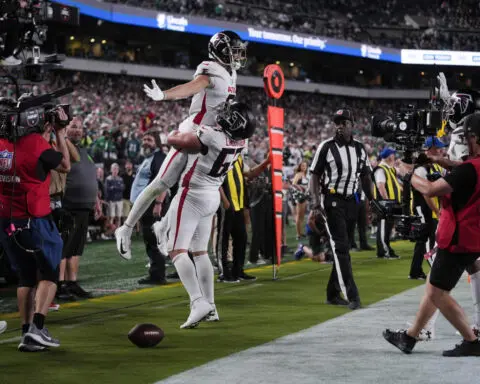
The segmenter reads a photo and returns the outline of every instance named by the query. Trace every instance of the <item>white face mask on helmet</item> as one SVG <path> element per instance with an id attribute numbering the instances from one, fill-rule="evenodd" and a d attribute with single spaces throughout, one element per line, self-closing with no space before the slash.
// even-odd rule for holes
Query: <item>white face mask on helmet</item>
<path id="1" fill-rule="evenodd" d="M 450 160 L 458 161 L 462 161 L 469 156 L 469 149 L 466 143 L 463 127 L 458 127 L 452 132 L 451 137 L 449 148 L 447 154 Z"/>

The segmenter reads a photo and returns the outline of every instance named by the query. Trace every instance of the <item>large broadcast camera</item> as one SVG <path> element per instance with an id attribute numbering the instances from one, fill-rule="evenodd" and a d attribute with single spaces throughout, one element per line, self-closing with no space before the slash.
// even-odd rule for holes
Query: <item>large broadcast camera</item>
<path id="1" fill-rule="evenodd" d="M 58 23 L 79 26 L 79 9 L 75 7 L 54 2 L 47 0 L 0 0 L 0 21 L 11 26 L 5 30 L 0 28 L 0 50 L 5 49 L 6 35 L 9 33 L 18 34 L 17 39 L 18 42 L 13 54 L 18 57 L 22 57 L 24 62 L 24 79 L 34 82 L 43 81 L 46 73 L 49 69 L 59 68 L 61 62 L 65 60 L 65 55 L 59 55 L 55 53 L 41 58 L 39 47 L 47 40 L 48 23 Z"/>
<path id="2" fill-rule="evenodd" d="M 68 104 L 60 104 L 56 103 L 56 99 L 69 94 L 73 92 L 73 88 L 67 87 L 50 93 L 37 96 L 26 95 L 21 97 L 18 101 L 6 98 L 0 99 L 0 138 L 6 139 L 12 142 L 16 142 L 20 138 L 32 133 L 39 133 L 43 132 L 45 123 L 55 124 L 56 120 L 57 110 L 62 107 L 69 119 L 62 124 L 65 126 L 70 122 L 72 118 Z"/>
<path id="3" fill-rule="evenodd" d="M 410 105 L 405 109 L 399 111 L 392 117 L 381 115 L 372 116 L 371 132 L 372 136 L 382 138 L 403 154 L 402 161 L 408 164 L 414 163 L 421 165 L 419 160 L 422 159 L 422 155 L 415 158 L 428 137 L 436 136 L 443 126 L 441 107 L 441 100 L 435 87 L 431 88 L 429 107 L 425 109 L 416 109 Z M 393 219 L 400 237 L 405 240 L 416 241 L 424 239 L 428 233 L 426 225 L 422 221 L 420 216 L 414 215 L 410 212 L 411 192 L 411 182 L 404 182 L 402 200 L 401 204 L 394 200 L 374 201 L 373 208 L 378 217 Z"/>

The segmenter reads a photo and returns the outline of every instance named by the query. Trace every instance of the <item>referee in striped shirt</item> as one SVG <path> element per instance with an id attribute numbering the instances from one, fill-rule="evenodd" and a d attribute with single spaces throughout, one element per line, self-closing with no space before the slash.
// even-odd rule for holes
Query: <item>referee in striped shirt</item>
<path id="1" fill-rule="evenodd" d="M 341 109 L 336 112 L 333 118 L 336 128 L 335 136 L 322 142 L 317 150 L 310 169 L 312 174 L 310 182 L 310 191 L 313 205 L 314 215 L 322 215 L 325 220 L 325 225 L 329 234 L 334 258 L 334 262 L 327 288 L 327 304 L 338 305 L 346 305 L 353 310 L 360 308 L 361 304 L 358 290 L 354 280 L 349 251 L 350 247 L 347 228 L 347 220 L 355 220 L 355 193 L 360 178 L 367 199 L 372 200 L 372 183 L 370 175 L 371 170 L 366 151 L 362 143 L 353 139 L 352 134 L 354 123 L 353 112 L 348 109 Z M 341 297 L 342 292 L 348 301 Z"/>

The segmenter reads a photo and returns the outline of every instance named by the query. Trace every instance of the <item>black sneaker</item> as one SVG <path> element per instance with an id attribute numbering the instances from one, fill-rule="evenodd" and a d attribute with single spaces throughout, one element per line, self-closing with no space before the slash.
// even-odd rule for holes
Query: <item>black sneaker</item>
<path id="1" fill-rule="evenodd" d="M 416 338 L 409 336 L 406 332 L 406 330 L 402 330 L 392 331 L 390 329 L 386 329 L 383 333 L 383 337 L 391 344 L 395 346 L 399 349 L 406 354 L 411 354 L 412 351 L 417 341 Z"/>
<path id="2" fill-rule="evenodd" d="M 425 280 L 427 279 L 427 275 L 426 274 L 422 272 L 421 274 L 417 275 L 409 275 L 408 279 L 421 280 Z"/>
<path id="3" fill-rule="evenodd" d="M 244 272 L 241 272 L 238 277 L 238 279 L 248 281 L 254 281 L 258 278 L 257 277 L 250 275 Z"/>
<path id="4" fill-rule="evenodd" d="M 176 271 L 174 272 L 173 272 L 167 275 L 166 278 L 169 280 L 180 280 L 178 273 Z"/>
<path id="5" fill-rule="evenodd" d="M 63 283 L 58 286 L 57 290 L 56 295 L 55 295 L 57 299 L 65 301 L 75 301 L 76 299 L 74 295 L 70 292 L 69 288 L 66 283 Z"/>
<path id="6" fill-rule="evenodd" d="M 446 357 L 451 357 L 474 356 L 480 356 L 480 342 L 478 339 L 474 341 L 469 341 L 463 340 L 461 344 L 457 344 L 453 350 L 447 350 L 443 351 L 442 355 Z"/>
<path id="7" fill-rule="evenodd" d="M 38 343 L 33 339 L 25 335 L 23 335 L 21 339 L 20 343 L 18 346 L 18 350 L 21 352 L 39 352 L 48 351 L 48 348 Z"/>
<path id="8" fill-rule="evenodd" d="M 80 298 L 91 298 L 92 294 L 91 293 L 86 291 L 75 281 L 71 281 L 67 283 L 69 292 L 76 296 Z"/>
<path id="9" fill-rule="evenodd" d="M 351 310 L 356 310 L 362 308 L 361 303 L 359 299 L 351 301 L 348 305 L 348 308 Z"/>
<path id="10" fill-rule="evenodd" d="M 164 279 L 153 279 L 150 277 L 146 277 L 139 280 L 138 279 L 138 284 L 143 285 L 164 285 L 168 284 L 166 280 Z"/>
<path id="11" fill-rule="evenodd" d="M 349 304 L 350 303 L 346 300 L 340 297 L 336 297 L 336 298 L 329 300 L 327 298 L 326 303 L 327 304 L 331 305 L 348 306 Z"/>
<path id="12" fill-rule="evenodd" d="M 400 259 L 400 256 L 396 255 L 398 254 L 393 253 L 391 254 L 386 258 L 389 259 Z"/>
<path id="13" fill-rule="evenodd" d="M 241 281 L 237 278 L 234 278 L 231 276 L 220 275 L 217 280 L 217 282 L 224 283 L 238 283 Z"/>

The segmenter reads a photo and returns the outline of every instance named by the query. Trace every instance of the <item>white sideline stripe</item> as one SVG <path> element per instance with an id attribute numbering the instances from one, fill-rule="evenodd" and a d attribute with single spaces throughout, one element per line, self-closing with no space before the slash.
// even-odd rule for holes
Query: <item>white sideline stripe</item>
<path id="1" fill-rule="evenodd" d="M 228 294 L 251 289 L 259 287 L 265 285 L 261 283 L 255 283 L 239 288 L 222 291 L 223 294 Z"/>
<path id="2" fill-rule="evenodd" d="M 412 356 L 403 354 L 383 339 L 382 332 L 385 328 L 397 329 L 405 326 L 405 321 L 411 320 L 417 311 L 420 299 L 424 291 L 424 284 L 360 310 L 354 311 L 301 331 L 220 359 L 213 360 L 208 363 L 157 382 L 164 384 L 205 383 L 214 384 L 236 383 L 249 384 L 289 384 L 293 383 L 312 384 L 332 383 L 351 384 L 382 384 L 386 382 L 408 384 L 418 381 L 424 384 L 469 384 L 478 382 L 478 369 L 477 358 L 444 358 L 440 355 L 442 350 L 451 348 L 460 341 L 451 325 L 441 316 L 436 323 L 436 337 L 433 342 L 418 343 Z M 470 288 L 463 278 L 452 293 L 464 308 L 471 305 Z M 319 351 L 321 351 L 321 364 L 319 364 Z"/>
<path id="3" fill-rule="evenodd" d="M 164 309 L 168 308 L 185 304 L 187 304 L 190 302 L 187 300 L 183 300 L 181 301 L 169 304 L 162 305 L 154 307 L 152 308 L 155 309 Z"/>
<path id="4" fill-rule="evenodd" d="M 0 344 L 6 344 L 20 341 L 21 339 L 21 337 L 19 336 L 15 336 L 17 337 L 13 337 L 8 339 L 2 340 L 0 340 Z"/>
<path id="5" fill-rule="evenodd" d="M 122 314 L 118 314 L 110 316 L 95 319 L 79 322 L 74 324 L 64 325 L 63 324 L 62 328 L 67 329 L 72 329 L 82 325 L 87 324 L 102 322 L 108 319 L 120 318 L 128 316 L 127 314 L 123 313 Z"/>

